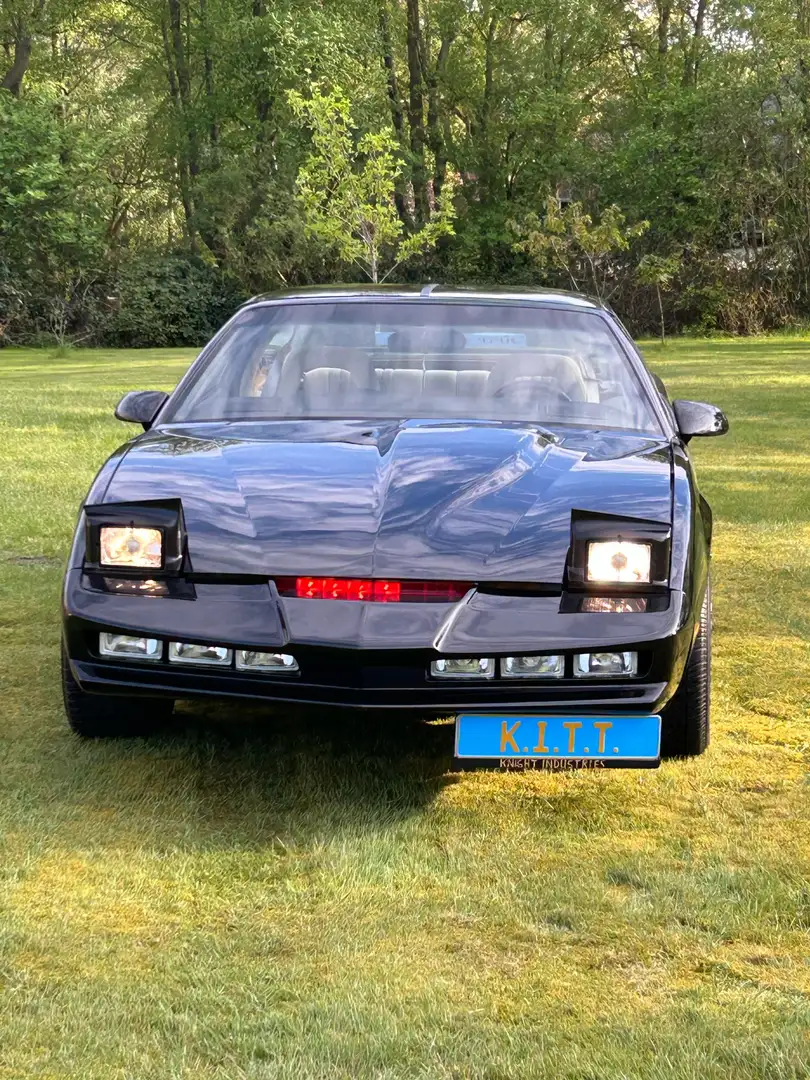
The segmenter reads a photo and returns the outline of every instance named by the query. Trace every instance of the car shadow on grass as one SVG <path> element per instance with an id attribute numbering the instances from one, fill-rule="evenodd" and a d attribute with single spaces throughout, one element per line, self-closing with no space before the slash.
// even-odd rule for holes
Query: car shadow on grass
<path id="1" fill-rule="evenodd" d="M 88 741 L 71 738 L 67 755 L 51 762 L 52 792 L 79 830 L 89 829 L 93 845 L 205 848 L 241 848 L 271 844 L 309 845 L 336 837 L 395 831 L 423 813 L 445 787 L 459 779 L 452 772 L 453 724 L 428 723 L 335 710 L 292 711 L 219 702 L 179 703 L 171 725 L 162 733 L 147 739 Z"/>

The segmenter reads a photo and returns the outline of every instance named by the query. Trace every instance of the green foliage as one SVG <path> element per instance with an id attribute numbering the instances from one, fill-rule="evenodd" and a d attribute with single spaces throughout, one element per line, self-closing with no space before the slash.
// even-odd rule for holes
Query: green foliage
<path id="1" fill-rule="evenodd" d="M 720 0 L 643 4 L 537 0 L 523 9 L 501 0 L 381 0 L 373 4 L 347 0 L 150 0 L 144 3 L 2 0 L 0 10 L 0 340 L 76 343 L 133 337 L 167 340 L 159 310 L 147 318 L 140 289 L 134 312 L 111 312 L 107 297 L 123 295 L 117 284 L 174 257 L 202 261 L 247 294 L 283 286 L 355 278 L 580 287 L 607 298 L 636 330 L 705 327 L 749 333 L 810 317 L 810 81 L 807 50 L 810 22 L 806 4 L 764 0 L 753 7 Z M 196 315 L 169 320 L 184 340 L 197 333 Z M 679 252 L 678 267 L 662 276 L 662 263 Z M 210 306 L 203 274 L 200 305 Z M 342 87 L 330 95 L 311 87 Z"/>
<path id="2" fill-rule="evenodd" d="M 382 282 L 400 265 L 434 247 L 441 237 L 453 235 L 453 194 L 456 187 L 451 173 L 446 174 L 434 213 L 421 229 L 407 236 L 395 204 L 396 185 L 403 168 L 396 139 L 389 129 L 365 133 L 355 142 L 352 132 L 349 100 L 339 90 L 326 95 L 316 91 L 308 99 L 291 90 L 288 97 L 295 116 L 307 123 L 311 130 L 313 150 L 302 164 L 298 174 L 297 190 L 308 233 L 336 251 L 343 262 L 357 266 L 373 283 Z"/>
<path id="3" fill-rule="evenodd" d="M 616 257 L 629 251 L 632 241 L 641 237 L 650 225 L 646 220 L 627 226 L 625 216 L 616 205 L 607 206 L 596 223 L 578 201 L 561 208 L 556 197 L 547 196 L 544 217 L 530 212 L 515 230 L 524 237 L 515 244 L 516 250 L 525 253 L 542 268 L 555 269 L 564 272 L 575 290 L 587 290 L 603 301 L 609 299 L 618 288 L 622 266 Z"/>
<path id="4" fill-rule="evenodd" d="M 125 263 L 118 276 L 117 295 L 111 298 L 114 308 L 104 333 L 105 340 L 133 348 L 173 345 L 202 346 L 246 297 L 240 292 L 238 283 L 213 266 L 198 258 L 175 255 L 164 257 L 151 257 Z"/>
<path id="5" fill-rule="evenodd" d="M 20 101 L 0 90 L 0 308 L 0 329 L 6 340 L 49 334 L 60 340 L 65 335 L 68 322 L 75 331 L 87 333 L 94 320 L 94 289 L 104 257 L 103 211 L 110 198 L 109 186 L 98 168 L 102 146 L 79 127 L 62 125 L 49 96 Z"/>
<path id="6" fill-rule="evenodd" d="M 662 293 L 670 289 L 681 264 L 682 252 L 666 256 L 649 253 L 641 257 L 636 270 L 636 277 L 641 284 L 650 285 L 655 287 L 660 317 L 660 332 L 661 342 L 664 343 L 666 326 L 662 298 Z"/>

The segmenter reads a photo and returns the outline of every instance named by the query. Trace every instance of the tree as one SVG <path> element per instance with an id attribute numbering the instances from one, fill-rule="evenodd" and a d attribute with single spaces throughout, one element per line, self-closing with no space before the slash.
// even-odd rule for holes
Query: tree
<path id="1" fill-rule="evenodd" d="M 665 322 L 662 298 L 662 291 L 666 291 L 671 287 L 672 281 L 680 266 L 682 257 L 682 252 L 666 256 L 649 253 L 642 257 L 636 270 L 636 276 L 641 284 L 655 286 L 660 320 L 660 333 L 661 343 L 665 344 Z"/>
<path id="2" fill-rule="evenodd" d="M 519 229 L 524 237 L 515 244 L 515 249 L 526 254 L 541 267 L 560 270 L 566 273 L 574 290 L 586 289 L 601 300 L 608 300 L 618 288 L 620 267 L 616 256 L 628 251 L 632 240 L 642 235 L 650 224 L 645 220 L 629 226 L 625 224 L 625 216 L 615 204 L 605 208 L 597 224 L 584 210 L 581 203 L 573 202 L 563 209 L 555 197 L 549 196 L 546 201 L 546 211 L 543 219 L 533 212 L 527 215 Z"/>
<path id="3" fill-rule="evenodd" d="M 349 100 L 338 90 L 325 95 L 317 91 L 308 99 L 293 91 L 287 96 L 294 114 L 311 128 L 313 150 L 298 171 L 297 190 L 308 233 L 337 251 L 341 261 L 359 266 L 373 283 L 385 281 L 396 268 L 408 260 L 435 247 L 441 237 L 453 235 L 454 206 L 453 201 L 454 185 L 452 173 L 448 172 L 429 218 L 417 232 L 407 235 L 396 208 L 395 197 L 396 185 L 404 164 L 397 156 L 398 143 L 390 128 L 365 133 L 357 139 L 353 136 Z"/>

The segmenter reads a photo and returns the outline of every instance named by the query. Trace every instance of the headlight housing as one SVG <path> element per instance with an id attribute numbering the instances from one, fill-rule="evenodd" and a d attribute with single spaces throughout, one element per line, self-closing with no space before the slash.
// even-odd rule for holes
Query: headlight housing
<path id="1" fill-rule="evenodd" d="M 129 567 L 161 569 L 163 560 L 163 539 L 162 530 L 155 528 L 141 528 L 129 526 L 101 526 L 99 542 L 100 550 L 100 563 L 102 567 Z"/>
<path id="2" fill-rule="evenodd" d="M 651 580 L 651 567 L 652 545 L 648 542 L 617 540 L 593 541 L 588 543 L 587 554 L 586 577 L 587 582 L 606 583 L 630 583 L 649 584 Z"/>
<path id="3" fill-rule="evenodd" d="M 672 535 L 672 527 L 669 523 L 574 510 L 571 519 L 571 542 L 566 565 L 565 588 L 575 593 L 579 591 L 630 596 L 637 592 L 647 593 L 661 591 L 669 587 Z"/>
<path id="4" fill-rule="evenodd" d="M 84 507 L 85 525 L 85 547 L 84 570 L 89 571 L 102 571 L 104 575 L 125 576 L 131 579 L 177 577 L 181 571 L 185 549 L 185 531 L 181 504 L 177 499 L 136 503 L 112 503 Z"/>

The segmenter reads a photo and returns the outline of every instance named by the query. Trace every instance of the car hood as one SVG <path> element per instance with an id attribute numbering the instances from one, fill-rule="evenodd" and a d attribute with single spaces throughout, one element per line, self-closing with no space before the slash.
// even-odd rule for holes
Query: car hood
<path id="1" fill-rule="evenodd" d="M 663 437 L 481 422 L 306 420 L 269 422 L 210 423 L 159 428 L 136 439 L 124 454 L 105 495 L 105 503 L 175 498 L 182 500 L 192 570 L 211 574 L 316 575 L 560 583 L 563 578 L 573 509 L 671 522 L 671 447 Z"/>

